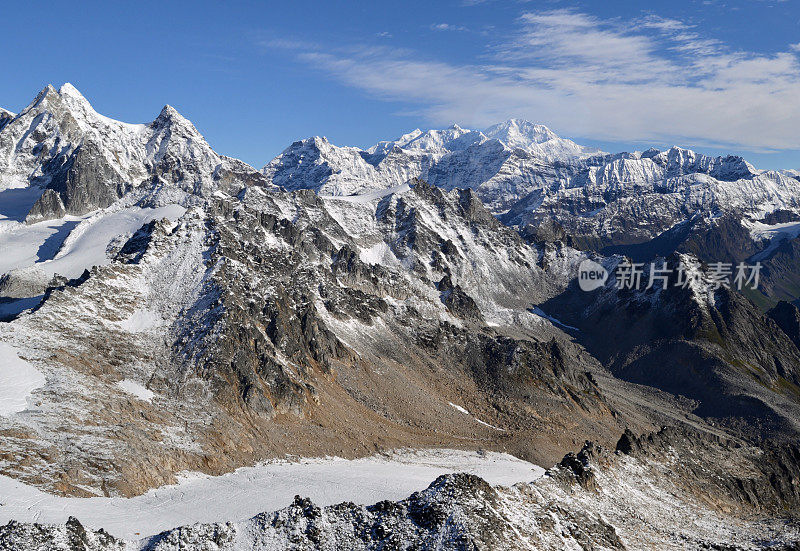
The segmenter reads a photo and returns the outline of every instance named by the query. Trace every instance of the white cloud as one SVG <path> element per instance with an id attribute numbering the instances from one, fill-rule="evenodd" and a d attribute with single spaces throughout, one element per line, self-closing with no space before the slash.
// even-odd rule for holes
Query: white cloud
<path id="1" fill-rule="evenodd" d="M 800 101 L 796 100 L 800 82 L 800 59 L 789 51 L 764 54 L 731 50 L 725 43 L 702 36 L 696 28 L 677 20 L 651 16 L 634 20 L 607 20 L 571 10 L 524 13 L 514 36 L 487 52 L 489 62 L 458 65 L 425 58 L 422 53 L 377 48 L 351 48 L 347 50 L 298 49 L 299 58 L 329 73 L 339 80 L 377 96 L 418 106 L 415 111 L 428 117 L 432 124 L 460 123 L 480 127 L 514 116 L 542 122 L 566 135 L 616 141 L 649 141 L 711 146 L 728 146 L 753 150 L 800 149 Z"/>
<path id="2" fill-rule="evenodd" d="M 441 23 L 437 24 L 430 25 L 430 29 L 436 31 L 467 31 L 469 28 L 459 25 L 455 25 L 447 23 Z"/>
<path id="3" fill-rule="evenodd" d="M 790 49 L 800 52 L 800 42 L 797 43 L 789 45 Z"/>

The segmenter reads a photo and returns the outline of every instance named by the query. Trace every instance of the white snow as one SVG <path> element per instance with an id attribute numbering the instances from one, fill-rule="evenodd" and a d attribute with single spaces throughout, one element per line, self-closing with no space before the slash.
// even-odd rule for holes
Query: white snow
<path id="1" fill-rule="evenodd" d="M 123 329 L 135 333 L 145 332 L 149 330 L 155 329 L 165 324 L 164 320 L 159 313 L 148 309 L 137 309 L 132 313 L 130 317 L 117 323 Z"/>
<path id="2" fill-rule="evenodd" d="M 567 329 L 578 331 L 578 328 L 565 324 L 559 320 L 547 314 L 539 307 L 535 307 L 531 309 L 533 313 L 543 318 L 544 318 L 553 323 L 561 326 Z"/>
<path id="3" fill-rule="evenodd" d="M 106 253 L 109 245 L 115 237 L 131 235 L 143 225 L 155 219 L 166 218 L 174 221 L 185 213 L 185 208 L 179 205 L 170 205 L 153 209 L 148 208 L 132 207 L 112 213 L 90 218 L 82 223 L 73 230 L 64 242 L 60 251 L 53 260 L 42 263 L 42 267 L 48 272 L 58 273 L 68 277 L 78 277 L 86 267 L 109 264 L 110 259 Z"/>
<path id="4" fill-rule="evenodd" d="M 125 379 L 116 383 L 117 386 L 124 391 L 141 400 L 149 403 L 155 395 L 154 393 L 139 383 L 128 379 Z"/>
<path id="5" fill-rule="evenodd" d="M 33 273 L 48 282 L 55 273 L 71 278 L 77 277 L 92 266 L 108 264 L 111 260 L 107 252 L 110 244 L 117 238 L 130 236 L 143 225 L 155 219 L 166 218 L 174 221 L 184 214 L 186 209 L 177 203 L 157 208 L 130 207 L 113 212 L 102 210 L 81 218 L 71 217 L 29 225 L 15 224 L 4 231 L 0 228 L 0 275 L 16 270 L 24 270 Z"/>
<path id="6" fill-rule="evenodd" d="M 64 523 L 70 516 L 76 516 L 82 523 L 96 529 L 102 527 L 112 534 L 130 540 L 137 540 L 164 530 L 196 522 L 212 522 L 245 520 L 262 512 L 277 510 L 290 504 L 295 495 L 309 497 L 318 505 L 329 505 L 347 501 L 370 504 L 383 500 L 399 500 L 427 487 L 439 475 L 456 472 L 468 472 L 482 477 L 492 484 L 508 486 L 518 482 L 531 482 L 545 474 L 541 467 L 506 454 L 490 452 L 485 453 L 451 450 L 403 450 L 357 460 L 332 458 L 269 462 L 217 477 L 191 473 L 181 478 L 178 484 L 157 489 L 135 498 L 67 498 L 50 495 L 8 477 L 0 476 L 0 525 L 12 519 L 22 522 Z"/>
<path id="7" fill-rule="evenodd" d="M 505 432 L 505 429 L 499 428 L 483 421 L 477 418 L 478 417 L 470 416 L 478 423 L 498 431 Z M 460 412 L 464 414 L 470 415 L 469 411 L 462 407 L 458 405 L 451 402 L 448 402 L 450 406 L 451 406 Z"/>
<path id="8" fill-rule="evenodd" d="M 501 432 L 505 432 L 505 429 L 500 428 L 483 421 L 477 418 L 473 417 L 477 422 L 485 426 L 490 428 Z"/>
<path id="9" fill-rule="evenodd" d="M 8 416 L 25 410 L 28 406 L 28 399 L 34 390 L 43 386 L 46 381 L 44 376 L 36 369 L 27 362 L 19 358 L 14 348 L 7 344 L 0 342 L 0 416 Z M 1 497 L 4 492 L 0 492 Z"/>
<path id="10" fill-rule="evenodd" d="M 761 252 L 753 256 L 751 260 L 755 261 L 759 261 L 768 257 L 784 240 L 796 238 L 800 233 L 800 222 L 792 222 L 769 225 L 756 221 L 748 224 L 749 226 L 751 238 L 757 241 L 762 240 L 769 240 L 769 246 Z"/>
<path id="11" fill-rule="evenodd" d="M 361 193 L 354 195 L 329 195 L 324 197 L 360 204 L 369 203 L 377 199 L 381 199 L 389 195 L 396 194 L 400 195 L 410 190 L 410 186 L 407 182 L 400 185 L 383 189 L 374 190 Z"/>
<path id="12" fill-rule="evenodd" d="M 373 265 L 394 266 L 400 266 L 400 263 L 390 248 L 385 242 L 382 241 L 370 247 L 362 250 L 359 255 L 360 260 L 365 263 Z"/>

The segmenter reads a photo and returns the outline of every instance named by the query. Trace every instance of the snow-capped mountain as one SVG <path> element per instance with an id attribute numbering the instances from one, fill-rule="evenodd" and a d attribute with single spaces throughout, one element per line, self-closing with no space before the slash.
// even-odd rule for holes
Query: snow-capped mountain
<path id="1" fill-rule="evenodd" d="M 455 126 L 444 130 L 414 131 L 394 141 L 382 142 L 366 150 L 336 146 L 321 137 L 296 142 L 264 168 L 264 175 L 287 189 L 310 189 L 321 195 L 349 195 L 396 187 L 411 177 L 419 177 L 442 189 L 471 188 L 496 216 L 535 242 L 562 240 L 578 248 L 606 252 L 623 252 L 649 259 L 657 252 L 668 253 L 681 247 L 696 254 L 703 252 L 686 240 L 718 231 L 719 220 L 734 220 L 742 236 L 732 250 L 714 251 L 726 260 L 741 261 L 763 249 L 762 243 L 750 238 L 745 227 L 776 213 L 800 218 L 800 179 L 790 171 L 759 171 L 739 156 L 711 157 L 680 148 L 608 155 L 560 138 L 544 126 L 513 119 L 478 133 Z"/>
<path id="2" fill-rule="evenodd" d="M 104 118 L 72 86 L 48 87 L 19 115 L 4 116 L 0 136 L 0 332 L 0 475 L 67 496 L 123 498 L 176 482 L 178 474 L 199 471 L 211 477 L 281 456 L 360 458 L 396 448 L 455 448 L 501 450 L 549 468 L 587 438 L 619 452 L 571 454 L 540 483 L 496 491 L 482 481 L 455 476 L 401 502 L 319 508 L 302 500 L 282 511 L 234 523 L 176 529 L 141 544 L 148 549 L 235 549 L 242 541 L 268 549 L 353 543 L 373 549 L 399 540 L 463 548 L 465 542 L 560 548 L 564 543 L 619 548 L 644 541 L 662 546 L 715 543 L 734 532 L 741 543 L 766 526 L 775 533 L 779 514 L 797 509 L 796 450 L 785 445 L 800 433 L 798 309 L 785 302 L 766 314 L 743 295 L 726 289 L 626 292 L 608 284 L 591 294 L 579 290 L 574 279 L 580 262 L 591 258 L 612 270 L 622 258 L 596 253 L 606 247 L 648 244 L 666 230 L 664 257 L 681 245 L 680 257 L 703 277 L 702 250 L 765 256 L 771 288 L 791 292 L 796 253 L 798 181 L 789 173 L 761 172 L 737 157 L 711 158 L 680 149 L 609 155 L 580 147 L 539 125 L 513 120 L 480 132 L 459 128 L 415 132 L 365 150 L 334 146 L 322 137 L 296 142 L 261 171 L 214 152 L 192 124 L 168 106 L 151 124 L 131 125 Z M 125 548 L 126 543 L 71 522 L 65 527 L 47 528 L 13 523 L 0 529 L 0 544 L 41 545 L 77 536 L 86 548 Z M 709 486 L 700 522 L 684 528 L 697 514 L 697 483 Z M 635 439 L 666 424 L 693 431 Z M 632 514 L 668 495 L 670 505 Z M 653 524 L 668 511 L 672 515 L 665 529 Z"/>
<path id="3" fill-rule="evenodd" d="M 47 85 L 31 103 L 15 116 L 4 115 L 0 136 L 0 193 L 16 198 L 13 207 L 6 204 L 0 214 L 5 219 L 34 222 L 67 215 L 79 215 L 108 206 L 130 192 L 140 190 L 146 181 L 145 195 L 162 186 L 172 190 L 172 202 L 193 194 L 206 194 L 218 187 L 224 187 L 235 179 L 238 183 L 263 181 L 256 171 L 240 161 L 221 156 L 214 152 L 192 124 L 170 106 L 166 106 L 151 124 L 129 124 L 110 119 L 97 113 L 83 96 L 71 84 L 64 84 L 59 90 Z"/>
<path id="4" fill-rule="evenodd" d="M 350 147 L 337 147 L 324 138 L 316 137 L 294 143 L 265 167 L 262 172 L 274 183 L 289 190 L 310 189 L 324 195 L 350 195 L 399 186 L 416 176 L 444 189 L 471 188 L 495 212 L 502 211 L 531 191 L 536 184 L 536 177 L 525 173 L 538 164 L 567 159 L 581 159 L 600 153 L 596 150 L 583 147 L 557 136 L 544 126 L 513 119 L 482 132 L 464 129 L 456 125 L 443 130 L 414 131 L 395 140 L 382 142 L 366 150 Z"/>

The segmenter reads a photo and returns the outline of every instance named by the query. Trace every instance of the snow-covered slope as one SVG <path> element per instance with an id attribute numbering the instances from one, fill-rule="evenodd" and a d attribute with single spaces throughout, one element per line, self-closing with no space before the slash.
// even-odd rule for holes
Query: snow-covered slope
<path id="1" fill-rule="evenodd" d="M 0 116 L 0 245 L 4 254 L 0 260 L 0 297 L 28 298 L 41 295 L 54 275 L 73 278 L 95 265 L 107 264 L 114 253 L 114 242 L 119 246 L 143 224 L 155 218 L 165 216 L 174 219 L 189 207 L 215 192 L 237 193 L 248 185 L 268 185 L 261 174 L 241 161 L 217 155 L 191 123 L 170 106 L 166 106 L 151 124 L 128 124 L 98 114 L 77 89 L 67 83 L 57 90 L 51 86 L 44 88 L 31 103 L 15 115 L 5 110 Z M 11 305 L 2 306 L 4 318 L 15 310 Z"/>
<path id="2" fill-rule="evenodd" d="M 3 472 L 73 494 L 134 494 L 172 480 L 178 470 L 200 470 L 219 473 L 265 457 L 287 453 L 354 455 L 374 450 L 375 440 L 393 446 L 503 441 L 506 449 L 542 438 L 544 451 L 573 438 L 553 428 L 586 416 L 586 433 L 614 435 L 616 424 L 584 370 L 593 364 L 556 327 L 526 308 L 558 292 L 565 282 L 538 267 L 540 253 L 491 216 L 470 190 L 443 191 L 420 181 L 387 193 L 358 198 L 320 197 L 308 191 L 286 193 L 253 186 L 237 197 L 219 194 L 182 214 L 165 212 L 113 248 L 113 257 L 74 282 L 56 281 L 40 308 L 0 327 L 0 342 L 8 343 L 47 377 L 47 384 L 32 394 L 33 409 L 13 415 L 2 425 L 21 431 L 36 430 L 36 437 L 19 445 L 0 432 L 0 445 L 22 454 L 60 450 L 51 461 L 0 462 Z M 122 221 L 105 212 L 101 218 L 81 222 L 63 247 L 65 260 L 85 236 L 107 240 L 106 223 L 122 230 Z M 72 464 L 85 464 L 71 478 L 58 480 L 53 473 Z M 560 390 L 564 385 L 586 391 L 573 397 Z M 557 413 L 564 407 L 574 410 L 568 421 Z M 87 430 L 84 419 L 95 419 L 95 428 Z M 462 414 L 449 404 L 457 403 L 471 414 Z M 536 410 L 515 407 L 522 399 Z M 489 404 L 507 403 L 500 411 Z"/>
<path id="3" fill-rule="evenodd" d="M 729 548 L 755 550 L 795 548 L 800 540 L 800 528 L 793 513 L 800 497 L 791 486 L 776 483 L 775 475 L 798 466 L 797 448 L 761 450 L 730 441 L 667 429 L 638 438 L 627 432 L 613 451 L 587 443 L 579 453 L 571 453 L 543 475 L 509 486 L 494 486 L 476 475 L 464 473 L 442 475 L 425 488 L 400 500 L 364 505 L 360 497 L 330 506 L 326 496 L 299 494 L 284 508 L 237 521 L 189 524 L 157 534 L 143 532 L 120 541 L 120 524 L 141 522 L 137 520 L 98 519 L 87 510 L 85 522 L 73 517 L 64 523 L 66 512 L 47 512 L 44 520 L 57 517 L 60 524 L 11 522 L 0 528 L 0 543 L 13 550 L 72 551 L 77 541 L 85 551 L 202 551 L 297 550 L 301 549 L 348 550 L 411 549 L 446 551 L 485 549 L 508 551 L 594 549 L 622 551 L 652 549 L 669 550 Z M 361 496 L 363 482 L 372 480 L 376 471 L 368 462 L 352 462 L 350 472 L 345 472 L 332 461 L 321 462 L 323 486 L 327 487 L 328 474 L 338 470 L 344 480 L 354 480 L 355 494 Z M 165 518 L 156 522 L 167 522 L 173 512 L 172 489 L 165 489 Z M 397 473 L 414 475 L 415 464 L 394 464 Z M 31 508 L 47 510 L 53 499 L 45 497 Z M 247 493 L 263 480 L 258 474 L 242 489 Z M 236 486 L 238 473 L 229 477 L 234 486 L 222 485 L 225 496 Z M 305 465 L 287 465 L 285 469 L 303 473 Z M 189 485 L 186 497 L 189 502 L 195 493 Z M 310 487 L 309 494 L 320 495 L 319 488 Z M 722 463 L 731 465 L 731 470 L 719 469 Z M 305 488 L 305 478 L 301 476 L 299 488 Z M 111 532 L 96 529 L 98 522 Z M 279 474 L 276 478 L 279 487 L 284 480 Z"/>

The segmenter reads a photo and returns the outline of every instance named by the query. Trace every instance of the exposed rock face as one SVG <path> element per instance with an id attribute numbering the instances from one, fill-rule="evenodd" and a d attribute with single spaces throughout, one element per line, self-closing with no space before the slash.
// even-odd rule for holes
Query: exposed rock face
<path id="1" fill-rule="evenodd" d="M 105 208 L 122 197 L 126 191 L 125 184 L 108 161 L 104 157 L 97 144 L 89 142 L 79 145 L 66 159 L 63 155 L 53 159 L 45 168 L 50 174 L 50 182 L 42 196 L 34 205 L 26 220 L 30 223 L 50 218 L 59 218 L 66 214 L 82 214 L 98 208 Z"/>
<path id="2" fill-rule="evenodd" d="M 6 525 L 0 528 L 0 549 L 7 551 L 122 551 L 128 548 L 126 544 L 101 530 L 95 531 L 84 528 L 78 520 L 73 517 L 63 526 L 53 526 L 37 524 L 25 524 L 12 521 Z"/>
<path id="3" fill-rule="evenodd" d="M 683 428 L 665 427 L 659 431 L 638 438 L 629 431 L 617 443 L 617 451 L 650 462 L 663 462 L 674 465 L 674 477 L 690 493 L 722 510 L 753 511 L 763 515 L 795 516 L 800 504 L 800 478 L 797 473 L 800 462 L 800 448 L 794 443 L 778 445 L 774 444 L 758 447 L 748 446 L 729 438 L 716 436 Z M 722 467 L 725 463 L 736 465 L 733 469 Z"/>
<path id="4" fill-rule="evenodd" d="M 800 311 L 796 306 L 781 300 L 776 306 L 766 313 L 781 329 L 800 350 Z"/>
<path id="5" fill-rule="evenodd" d="M 529 170 L 557 159 L 583 159 L 598 152 L 557 136 L 546 127 L 512 119 L 482 132 L 462 129 L 456 125 L 445 130 L 415 131 L 393 141 L 382 142 L 365 151 L 350 147 L 337 147 L 324 138 L 316 137 L 294 143 L 265 167 L 263 172 L 274 183 L 290 190 L 309 189 L 324 195 L 349 195 L 372 190 L 388 189 L 402 185 L 412 178 L 421 178 L 442 189 L 471 188 L 494 211 L 502 211 L 526 195 L 543 181 L 537 172 Z"/>
<path id="6" fill-rule="evenodd" d="M 282 193 L 252 187 L 239 197 L 216 196 L 188 212 L 176 225 L 166 220 L 149 222 L 120 246 L 111 265 L 91 269 L 86 277 L 50 290 L 40 308 L 0 328 L 0 335 L 55 382 L 36 394 L 41 407 L 4 421 L 0 441 L 10 451 L 0 464 L 3 472 L 63 493 L 82 495 L 90 488 L 99 493 L 130 495 L 173 480 L 174 473 L 187 469 L 218 473 L 266 457 L 287 453 L 361 455 L 383 448 L 416 445 L 460 445 L 465 439 L 541 461 L 552 461 L 577 439 L 592 435 L 612 440 L 620 422 L 588 372 L 598 364 L 551 324 L 524 308 L 559 285 L 537 265 L 540 254 L 490 215 L 470 192 L 448 192 L 417 182 L 410 189 L 367 200 L 324 199 L 310 192 Z M 135 381 L 157 394 L 148 404 L 133 399 L 115 385 L 122 379 Z M 99 422 L 88 435 L 82 420 L 88 413 Z M 61 447 L 64 433 L 86 445 Z M 102 460 L 87 461 L 99 444 L 105 452 Z M 456 411 L 449 402 L 464 404 L 475 417 Z M 17 434 L 34 430 L 38 437 L 19 442 Z M 119 428 L 112 433 L 103 428 L 111 415 Z"/>
<path id="7" fill-rule="evenodd" d="M 0 130 L 9 122 L 13 119 L 15 115 L 13 113 L 2 108 L 0 108 Z"/>
<path id="8" fill-rule="evenodd" d="M 336 147 L 322 137 L 296 142 L 264 168 L 265 176 L 288 189 L 310 189 L 322 195 L 347 195 L 398 186 L 417 176 L 442 189 L 469 188 L 507 225 L 518 227 L 524 237 L 534 243 L 561 241 L 572 247 L 606 254 L 626 254 L 641 262 L 676 252 L 690 253 L 707 262 L 742 262 L 764 251 L 771 254 L 770 243 L 751 231 L 755 221 L 770 227 L 799 219 L 800 213 L 800 186 L 795 174 L 757 170 L 739 156 L 710 157 L 676 147 L 663 151 L 653 149 L 640 153 L 601 154 L 560 138 L 541 125 L 512 120 L 479 133 L 455 127 L 445 130 L 413 133 L 366 150 Z M 778 260 L 773 281 L 765 285 L 767 296 L 795 300 L 800 296 L 796 263 Z M 771 301 L 762 297 L 762 307 Z"/>

